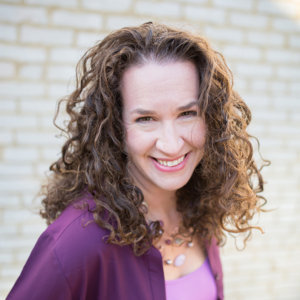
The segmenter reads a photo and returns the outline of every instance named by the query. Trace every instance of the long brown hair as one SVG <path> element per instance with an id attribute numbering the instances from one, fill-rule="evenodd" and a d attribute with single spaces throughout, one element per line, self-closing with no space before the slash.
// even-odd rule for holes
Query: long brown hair
<path id="1" fill-rule="evenodd" d="M 87 192 L 93 195 L 96 205 L 94 212 L 94 218 L 97 223 L 110 231 L 108 242 L 123 245 L 133 245 L 134 252 L 138 255 L 144 253 L 149 247 L 160 226 L 158 222 L 154 224 L 155 230 L 150 230 L 140 209 L 144 194 L 132 182 L 127 173 L 128 158 L 124 146 L 124 127 L 122 121 L 122 99 L 120 91 L 120 82 L 125 69 L 136 64 L 143 64 L 150 60 L 161 61 L 187 60 L 194 63 L 199 73 L 199 106 L 206 119 L 207 133 L 204 157 L 195 170 L 189 182 L 177 192 L 177 209 L 183 215 L 183 228 L 192 228 L 194 234 L 206 239 L 215 236 L 220 243 L 224 237 L 224 231 L 235 232 L 250 232 L 254 227 L 249 224 L 254 215 L 260 211 L 265 199 L 257 193 L 263 192 L 263 178 L 253 159 L 253 149 L 246 128 L 251 120 L 251 114 L 249 109 L 241 98 L 232 88 L 232 75 L 221 54 L 211 49 L 206 40 L 198 36 L 162 25 L 149 22 L 137 27 L 127 27 L 111 33 L 103 40 L 87 51 L 77 66 L 77 83 L 75 91 L 62 101 L 66 101 L 66 110 L 70 118 L 66 130 L 68 138 L 62 149 L 61 157 L 50 168 L 52 174 L 44 192 L 42 215 L 50 224 L 71 203 Z M 102 217 L 105 210 L 106 218 Z"/>

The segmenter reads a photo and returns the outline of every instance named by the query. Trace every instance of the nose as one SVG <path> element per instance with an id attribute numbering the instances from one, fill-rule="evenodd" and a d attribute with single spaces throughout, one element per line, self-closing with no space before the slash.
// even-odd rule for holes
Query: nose
<path id="1" fill-rule="evenodd" d="M 180 131 L 174 124 L 170 122 L 166 122 L 168 123 L 163 124 L 159 130 L 159 132 L 156 143 L 156 148 L 160 151 L 164 153 L 165 155 L 172 156 L 180 154 L 184 144 L 184 141 L 181 134 L 180 135 Z"/>

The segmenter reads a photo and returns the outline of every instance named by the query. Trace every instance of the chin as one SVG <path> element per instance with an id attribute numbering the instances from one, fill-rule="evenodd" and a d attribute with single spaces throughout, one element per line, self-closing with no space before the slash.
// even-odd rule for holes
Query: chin
<path id="1" fill-rule="evenodd" d="M 188 180 L 179 182 L 177 183 L 173 183 L 175 182 L 171 183 L 171 181 L 168 185 L 168 183 L 162 185 L 161 183 L 158 185 L 157 186 L 161 188 L 163 190 L 171 192 L 174 192 L 180 189 L 185 186 L 188 182 L 190 178 Z"/>

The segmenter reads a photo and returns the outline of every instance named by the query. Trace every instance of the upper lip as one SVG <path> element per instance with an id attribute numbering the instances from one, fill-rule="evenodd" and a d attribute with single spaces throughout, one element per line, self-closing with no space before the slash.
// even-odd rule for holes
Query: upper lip
<path id="1" fill-rule="evenodd" d="M 171 158 L 161 158 L 153 157 L 154 159 L 164 161 L 174 161 L 179 159 L 182 158 L 182 157 L 188 155 L 186 154 L 188 153 L 184 154 L 180 156 L 170 159 Z"/>

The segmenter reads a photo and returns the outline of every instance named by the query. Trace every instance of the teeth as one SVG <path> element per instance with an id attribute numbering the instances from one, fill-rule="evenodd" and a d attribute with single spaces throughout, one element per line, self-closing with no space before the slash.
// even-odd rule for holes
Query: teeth
<path id="1" fill-rule="evenodd" d="M 181 163 L 184 159 L 185 156 L 182 156 L 182 157 L 176 160 L 172 161 L 157 160 L 159 163 L 160 164 L 164 166 L 172 167 L 177 165 Z"/>

